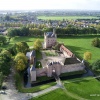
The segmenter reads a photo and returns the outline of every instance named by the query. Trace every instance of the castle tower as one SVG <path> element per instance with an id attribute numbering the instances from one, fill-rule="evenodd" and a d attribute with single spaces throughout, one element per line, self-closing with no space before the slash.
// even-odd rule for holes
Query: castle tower
<path id="1" fill-rule="evenodd" d="M 44 33 L 44 48 L 49 48 L 55 45 L 57 41 L 56 38 L 57 40 L 57 34 L 56 36 L 55 28 L 53 28 L 53 32 L 50 32 Z"/>

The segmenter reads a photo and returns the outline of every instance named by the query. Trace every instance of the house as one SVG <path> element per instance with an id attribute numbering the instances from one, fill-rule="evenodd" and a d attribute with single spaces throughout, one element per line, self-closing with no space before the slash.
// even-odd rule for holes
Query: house
<path id="1" fill-rule="evenodd" d="M 49 48 L 55 45 L 57 41 L 57 36 L 55 32 L 55 29 L 53 29 L 53 32 L 50 32 L 44 33 L 44 48 Z"/>

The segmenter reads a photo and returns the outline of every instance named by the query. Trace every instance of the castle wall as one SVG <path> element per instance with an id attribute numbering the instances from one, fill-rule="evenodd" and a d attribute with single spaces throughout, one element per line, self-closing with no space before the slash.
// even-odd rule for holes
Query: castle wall
<path id="1" fill-rule="evenodd" d="M 47 70 L 46 68 L 36 68 L 36 76 L 46 76 Z"/>
<path id="2" fill-rule="evenodd" d="M 61 74 L 62 66 L 63 65 L 57 64 L 56 63 L 55 71 L 58 76 Z M 54 66 L 54 65 L 53 64 L 53 66 Z"/>
<path id="3" fill-rule="evenodd" d="M 52 68 L 53 70 L 52 66 L 48 66 L 47 69 L 47 76 L 50 77 L 52 76 Z"/>
<path id="4" fill-rule="evenodd" d="M 72 72 L 76 71 L 80 71 L 84 70 L 85 66 L 83 63 L 80 63 L 76 64 L 64 65 L 62 68 L 61 73 Z"/>
<path id="5" fill-rule="evenodd" d="M 52 71 L 55 70 L 55 71 L 58 76 L 62 73 L 71 72 L 79 71 L 83 71 L 85 67 L 85 65 L 83 63 L 79 63 L 77 64 L 63 65 L 63 66 L 59 64 L 54 65 L 56 64 L 51 65 L 53 66 L 48 66 L 44 68 L 37 68 L 36 71 L 36 75 L 37 77 L 41 76 L 45 76 L 52 77 Z M 34 75 L 34 74 L 33 73 L 33 75 Z"/>
<path id="6" fill-rule="evenodd" d="M 33 80 L 34 81 L 36 81 L 36 71 L 31 71 L 30 75 L 31 79 L 30 77 L 32 83 Z"/>

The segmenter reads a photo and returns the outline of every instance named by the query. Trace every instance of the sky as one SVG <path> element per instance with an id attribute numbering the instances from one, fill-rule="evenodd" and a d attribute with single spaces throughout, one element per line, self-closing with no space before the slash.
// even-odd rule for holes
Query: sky
<path id="1" fill-rule="evenodd" d="M 37 9 L 41 10 L 48 9 L 54 10 L 52 9 L 61 9 L 76 10 L 100 10 L 100 0 L 0 0 L 0 10 L 39 10 Z"/>

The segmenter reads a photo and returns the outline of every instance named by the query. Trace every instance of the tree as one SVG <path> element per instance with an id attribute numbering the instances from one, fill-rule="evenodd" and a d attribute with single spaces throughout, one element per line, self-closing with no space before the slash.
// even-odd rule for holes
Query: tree
<path id="1" fill-rule="evenodd" d="M 85 52 L 84 55 L 84 59 L 87 60 L 91 60 L 92 55 L 91 52 Z"/>
<path id="2" fill-rule="evenodd" d="M 18 71 L 23 71 L 26 67 L 27 62 L 27 58 L 24 53 L 20 53 L 22 52 L 18 53 L 15 57 L 14 62 L 15 60 L 15 67 L 17 70 Z"/>
<path id="3" fill-rule="evenodd" d="M 40 40 L 38 38 L 34 43 L 34 48 L 33 46 L 34 49 L 39 51 L 42 47 L 42 44 Z"/>
<path id="4" fill-rule="evenodd" d="M 7 35 L 10 39 L 11 38 L 18 35 L 17 33 L 17 29 L 13 29 L 12 28 L 8 29 L 8 31 Z"/>
<path id="5" fill-rule="evenodd" d="M 26 65 L 25 65 L 23 60 L 21 59 L 19 59 L 16 63 L 16 69 L 19 71 L 21 71 L 25 69 L 26 67 Z"/>
<path id="6" fill-rule="evenodd" d="M 92 41 L 92 46 L 97 47 L 99 47 L 100 46 L 100 42 L 99 38 L 94 38 Z"/>
<path id="7" fill-rule="evenodd" d="M 96 61 L 92 64 L 92 69 L 95 70 L 100 70 L 100 59 Z"/>
<path id="8" fill-rule="evenodd" d="M 21 52 L 25 54 L 26 54 L 26 53 L 29 49 L 29 47 L 26 42 L 19 42 L 15 44 L 15 49 L 16 51 L 15 52 L 19 53 L 17 52 Z"/>
<path id="9" fill-rule="evenodd" d="M 20 29 L 20 33 L 19 36 L 28 36 L 29 34 L 29 28 L 25 27 L 23 27 Z"/>
<path id="10" fill-rule="evenodd" d="M 12 63 L 11 62 L 12 58 L 11 60 L 11 56 L 9 52 L 10 51 L 5 50 L 1 52 L 0 55 L 0 70 L 3 74 L 4 75 L 8 75 L 10 72 L 10 68 Z"/>
<path id="11" fill-rule="evenodd" d="M 2 36 L 0 36 L 0 42 L 3 43 L 3 46 L 6 42 L 6 37 Z"/>

